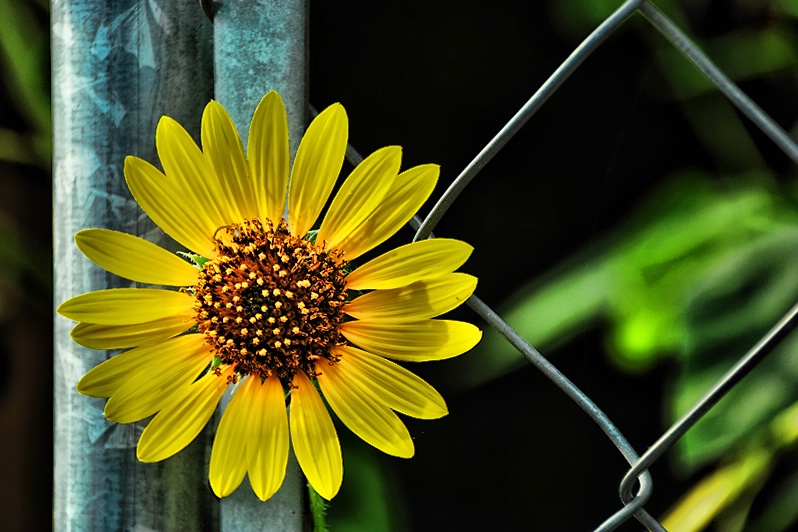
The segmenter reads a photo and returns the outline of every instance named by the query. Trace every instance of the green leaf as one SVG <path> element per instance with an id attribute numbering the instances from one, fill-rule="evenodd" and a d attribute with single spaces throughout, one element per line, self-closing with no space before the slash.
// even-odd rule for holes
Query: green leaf
<path id="1" fill-rule="evenodd" d="M 703 46 L 707 54 L 724 72 L 731 79 L 738 82 L 784 71 L 791 72 L 798 63 L 798 51 L 795 44 L 794 33 L 783 28 L 767 26 L 760 30 L 754 31 L 747 30 L 727 33 L 706 42 Z M 664 43 L 655 53 L 658 61 L 670 83 L 673 96 L 678 100 L 693 98 L 711 92 L 717 92 L 716 86 L 703 74 L 677 49 Z"/>
<path id="2" fill-rule="evenodd" d="M 336 532 L 398 532 L 409 529 L 405 516 L 404 497 L 401 491 L 401 483 L 397 472 L 394 468 L 396 462 L 394 458 L 386 456 L 356 437 L 347 429 L 338 430 L 341 441 L 346 471 L 346 476 L 340 492 L 329 505 L 326 518 L 329 529 Z"/>
<path id="3" fill-rule="evenodd" d="M 774 8 L 781 12 L 797 18 L 798 18 L 798 0 L 775 0 L 773 3 Z"/>
<path id="4" fill-rule="evenodd" d="M 769 452 L 754 447 L 732 463 L 713 472 L 696 484 L 668 513 L 661 522 L 667 530 L 677 530 L 681 532 L 697 532 L 703 529 L 727 507 L 738 499 L 749 487 L 759 485 L 769 473 L 772 458 Z"/>
<path id="5" fill-rule="evenodd" d="M 771 191 L 769 178 L 761 175 L 748 175 L 725 181 L 722 186 L 700 174 L 688 173 L 676 177 L 654 194 L 651 200 L 616 233 L 569 260 L 545 276 L 524 286 L 499 310 L 499 314 L 522 336 L 540 350 L 549 351 L 589 328 L 599 325 L 607 325 L 610 354 L 617 363 L 628 370 L 644 371 L 665 356 L 672 356 L 685 346 L 687 333 L 683 310 L 695 288 L 714 268 L 771 233 L 798 225 L 798 215 L 793 207 L 783 201 L 780 191 Z M 469 390 L 526 364 L 524 358 L 492 328 L 486 328 L 481 342 L 470 352 L 452 361 L 453 386 Z"/>
<path id="6" fill-rule="evenodd" d="M 599 263 L 590 268 L 566 268 L 559 270 L 553 275 L 522 288 L 514 299 L 499 309 L 499 314 L 522 336 L 538 349 L 548 350 L 564 343 L 597 321 L 611 295 L 611 286 L 607 278 L 607 270 Z M 463 389 L 471 389 L 499 377 L 528 363 L 493 327 L 485 327 L 481 342 L 468 353 L 454 359 L 449 363 L 452 370 L 445 372 L 457 379 L 449 385 Z"/>
<path id="7" fill-rule="evenodd" d="M 693 405 L 798 300 L 798 229 L 785 229 L 740 251 L 713 270 L 700 284 L 685 310 L 687 331 L 679 376 L 675 383 L 672 412 L 674 419 Z M 798 399 L 795 384 L 798 379 L 798 334 L 787 339 L 692 428 L 680 441 L 677 447 L 682 464 L 691 469 L 720 456 L 755 434 L 767 429 L 774 415 Z"/>
<path id="8" fill-rule="evenodd" d="M 765 532 L 793 530 L 796 522 L 798 522 L 798 487 L 798 475 L 792 475 L 775 488 L 775 493 L 767 500 L 767 504 L 761 516 L 747 526 L 747 532 Z"/>
<path id="9" fill-rule="evenodd" d="M 210 259 L 204 257 L 200 255 L 194 253 L 178 251 L 177 254 L 186 258 L 190 260 L 198 269 L 202 270 L 204 266 Z"/>
<path id="10" fill-rule="evenodd" d="M 0 20 L 15 22 L 4 24 L 0 36 L 0 55 L 3 67 L 8 73 L 4 76 L 10 86 L 9 90 L 15 104 L 26 118 L 32 131 L 29 146 L 37 151 L 37 161 L 42 167 L 49 164 L 51 145 L 50 141 L 51 121 L 48 72 L 49 52 L 49 29 L 46 25 L 47 17 L 37 17 L 32 3 L 15 0 L 0 0 Z"/>
<path id="11" fill-rule="evenodd" d="M 686 176 L 673 181 L 656 195 L 654 201 L 638 217 L 628 225 L 643 225 L 620 243 L 606 266 L 613 272 L 613 293 L 608 307 L 612 324 L 612 353 L 620 364 L 629 368 L 649 366 L 661 356 L 681 350 L 687 334 L 682 311 L 693 289 L 707 273 L 739 250 L 751 245 L 764 235 L 792 222 L 796 216 L 764 187 L 747 177 L 727 184 L 725 191 L 696 176 Z"/>

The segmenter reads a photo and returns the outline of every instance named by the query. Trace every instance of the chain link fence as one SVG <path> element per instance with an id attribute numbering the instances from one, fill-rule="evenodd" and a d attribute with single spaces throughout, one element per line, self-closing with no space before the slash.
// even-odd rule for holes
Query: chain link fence
<path id="1" fill-rule="evenodd" d="M 467 304 L 536 368 L 549 379 L 597 425 L 630 467 L 618 486 L 620 500 L 617 511 L 596 525 L 596 530 L 613 530 L 634 519 L 650 530 L 664 530 L 662 524 L 646 510 L 656 482 L 648 470 L 669 451 L 681 437 L 781 343 L 798 322 L 798 306 L 792 308 L 766 335 L 738 360 L 714 386 L 707 388 L 704 396 L 643 452 L 634 448 L 625 434 L 593 400 L 560 371 L 498 313 L 475 295 Z M 685 31 L 663 14 L 654 3 L 646 0 L 630 0 L 623 3 L 585 39 L 463 170 L 424 219 L 417 218 L 412 222 L 416 240 L 430 237 L 457 198 L 524 125 L 613 33 L 633 16 L 642 16 L 650 33 L 661 33 L 684 58 L 734 104 L 743 115 L 793 161 L 798 163 L 798 144 L 753 101 L 737 87 L 687 35 Z M 173 20 L 181 20 L 192 35 L 184 36 L 188 42 L 194 43 L 193 34 L 201 35 L 202 48 L 196 61 L 185 61 L 186 72 L 172 71 L 161 83 L 176 94 L 183 94 L 185 101 L 178 112 L 190 117 L 213 90 L 202 74 L 210 69 L 211 54 L 205 41 L 211 40 L 208 20 L 200 20 L 199 6 L 183 4 Z M 207 463 L 203 448 L 197 447 L 192 451 L 197 455 L 158 469 L 156 480 L 140 477 L 136 493 L 155 499 L 161 497 L 153 487 L 166 490 L 169 479 L 178 477 L 169 467 L 197 476 L 196 465 Z M 152 145 L 139 146 L 152 132 L 152 126 L 140 125 L 141 138 L 133 134 L 136 153 L 152 150 Z M 126 196 L 124 191 L 105 194 L 121 206 Z M 107 433 L 103 432 L 105 448 L 95 447 L 92 452 L 109 456 Z M 348 150 L 349 161 L 355 165 L 362 159 L 355 149 Z M 126 457 L 131 457 L 132 440 L 119 445 Z M 147 91 L 126 87 L 144 102 Z M 57 342 L 68 343 L 68 334 L 63 330 L 57 333 Z M 163 111 L 145 102 L 145 111 L 154 115 Z M 164 25 L 164 32 L 177 40 L 180 32 L 172 32 L 172 26 Z M 92 41 L 90 49 L 96 56 L 105 49 Z M 211 509 L 214 501 L 198 500 L 197 506 Z M 219 516 L 195 516 L 196 521 L 212 521 Z M 203 1 L 199 4 L 210 14 L 213 2 Z M 66 380 L 71 393 L 75 378 L 70 374 Z M 303 88 L 293 100 L 300 101 L 306 96 Z M 136 225 L 138 221 L 120 217 L 122 222 Z M 142 38 L 143 33 L 134 33 L 129 42 Z M 167 70 L 153 68 L 152 72 L 161 75 Z M 96 431 L 106 431 L 105 425 L 97 424 Z M 257 92 L 262 88 L 253 82 L 251 89 Z M 120 489 L 119 497 L 123 500 L 129 496 Z M 202 86 L 186 89 L 202 79 Z M 199 73 L 187 68 L 196 63 Z M 63 24 L 56 28 L 63 33 L 67 25 Z M 130 43 L 125 42 L 118 46 L 126 50 Z M 126 153 L 111 154 L 120 160 Z M 101 278 L 97 283 L 105 284 L 107 279 Z M 177 52 L 162 54 L 168 58 Z M 237 46 L 229 47 L 238 54 Z M 299 68 L 287 68 L 293 73 Z M 66 239 L 71 243 L 71 231 Z M 124 474 L 133 477 L 140 473 Z M 154 501 L 153 508 L 162 501 Z M 143 229 L 135 226 L 131 231 Z"/>
<path id="2" fill-rule="evenodd" d="M 763 338 L 738 360 L 718 382 L 655 442 L 642 454 L 635 450 L 621 431 L 595 403 L 517 332 L 495 311 L 475 295 L 467 303 L 477 314 L 493 327 L 532 364 L 554 383 L 596 423 L 629 464 L 630 468 L 618 486 L 622 504 L 616 513 L 597 526 L 596 530 L 610 531 L 634 517 L 649 530 L 665 530 L 661 523 L 646 511 L 645 505 L 652 496 L 654 481 L 648 469 L 658 460 L 701 418 L 782 342 L 798 323 L 798 305 L 794 306 Z M 488 163 L 581 65 L 613 32 L 635 13 L 641 13 L 650 25 L 650 30 L 659 32 L 744 115 L 793 161 L 798 163 L 798 144 L 750 98 L 671 20 L 654 3 L 644 0 L 628 0 L 609 16 L 586 38 L 465 168 L 443 195 L 426 218 L 414 220 L 415 240 L 428 238 L 449 207 Z M 355 165 L 361 158 L 352 150 L 349 160 Z"/>

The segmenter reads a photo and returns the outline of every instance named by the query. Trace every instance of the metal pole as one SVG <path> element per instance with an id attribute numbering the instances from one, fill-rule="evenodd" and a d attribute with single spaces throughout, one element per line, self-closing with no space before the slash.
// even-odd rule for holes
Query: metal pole
<path id="1" fill-rule="evenodd" d="M 72 238 L 78 229 L 104 226 L 163 242 L 163 236 L 136 205 L 126 187 L 122 172 L 124 157 L 131 153 L 156 163 L 154 133 L 160 115 L 169 114 L 187 126 L 189 131 L 198 132 L 201 110 L 212 94 L 212 28 L 195 1 L 79 0 L 52 0 L 52 48 L 54 152 L 54 300 L 56 305 L 69 297 L 92 290 L 129 284 L 97 268 L 78 252 Z M 78 395 L 74 386 L 86 371 L 107 357 L 106 353 L 81 348 L 70 340 L 70 320 L 55 317 L 54 389 L 54 502 L 53 525 L 55 530 L 201 530 L 213 527 L 218 518 L 213 496 L 207 485 L 207 437 L 201 437 L 184 452 L 160 464 L 141 464 L 136 459 L 135 448 L 141 428 L 134 425 L 112 425 L 102 417 L 104 401 Z"/>
<path id="2" fill-rule="evenodd" d="M 219 3 L 214 18 L 215 62 L 215 96 L 230 114 L 245 145 L 250 121 L 256 105 L 269 90 L 278 90 L 286 106 L 293 154 L 307 123 L 307 0 L 231 0 Z"/>
<path id="3" fill-rule="evenodd" d="M 217 99 L 228 111 L 237 127 L 245 146 L 250 119 L 259 100 L 270 90 L 278 90 L 287 108 L 292 150 L 294 154 L 306 124 L 307 108 L 307 0 L 229 0 L 219 4 L 214 16 L 215 62 L 215 94 Z M 263 530 L 285 532 L 302 530 L 303 518 L 302 505 L 305 482 L 293 455 L 289 460 L 287 475 L 281 489 L 265 503 L 260 501 L 246 483 L 220 502 L 221 531 Z"/>

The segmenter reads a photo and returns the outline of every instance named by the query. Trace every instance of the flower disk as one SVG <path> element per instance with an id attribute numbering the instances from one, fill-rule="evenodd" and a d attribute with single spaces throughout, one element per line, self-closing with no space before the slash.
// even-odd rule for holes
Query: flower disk
<path id="1" fill-rule="evenodd" d="M 316 377 L 315 364 L 321 358 L 337 361 L 330 349 L 346 343 L 338 329 L 343 316 L 342 308 L 346 298 L 346 285 L 341 252 L 323 250 L 308 240 L 291 235 L 284 224 L 274 229 L 269 221 L 262 223 L 256 220 L 231 225 L 216 239 L 218 256 L 204 264 L 196 289 L 198 330 L 206 336 L 221 363 L 234 366 L 239 375 L 254 375 L 265 378 L 275 375 L 287 384 L 299 370 Z"/>
<path id="2" fill-rule="evenodd" d="M 108 398 L 104 413 L 111 422 L 132 423 L 148 419 L 135 453 L 142 462 L 159 462 L 185 449 L 211 419 L 226 390 L 232 392 L 214 438 L 209 467 L 210 487 L 219 498 L 232 494 L 247 476 L 254 493 L 264 502 L 274 495 L 283 483 L 291 449 L 310 486 L 324 499 L 333 499 L 343 481 L 343 457 L 332 413 L 363 441 L 390 455 L 409 459 L 414 454 L 414 442 L 399 414 L 431 420 L 447 415 L 446 401 L 432 386 L 393 360 L 409 363 L 448 359 L 471 349 L 482 336 L 473 324 L 440 318 L 469 299 L 478 279 L 458 271 L 474 248 L 458 240 L 439 238 L 409 243 L 366 260 L 362 257 L 385 242 L 410 220 L 431 195 L 441 169 L 432 163 L 401 170 L 402 149 L 398 146 L 382 147 L 363 159 L 334 192 L 347 149 L 348 118 L 342 105 L 333 103 L 312 120 L 300 142 L 291 168 L 286 107 L 276 92 L 265 94 L 252 117 L 246 152 L 231 118 L 218 102 L 209 102 L 202 115 L 201 148 L 175 119 L 162 118 L 154 135 L 163 172 L 134 155 L 125 158 L 124 173 L 131 193 L 146 214 L 187 252 L 176 254 L 138 236 L 102 228 L 85 228 L 75 236 L 77 247 L 98 266 L 129 281 L 152 286 L 103 289 L 75 296 L 58 306 L 59 314 L 77 322 L 71 336 L 81 345 L 95 349 L 128 349 L 88 371 L 76 386 L 83 395 Z"/>

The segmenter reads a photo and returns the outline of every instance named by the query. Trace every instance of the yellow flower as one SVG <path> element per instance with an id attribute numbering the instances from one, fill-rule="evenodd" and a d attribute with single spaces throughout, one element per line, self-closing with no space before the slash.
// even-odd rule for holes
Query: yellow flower
<path id="1" fill-rule="evenodd" d="M 75 342 L 93 349 L 132 348 L 91 369 L 77 385 L 81 394 L 108 398 L 104 413 L 111 422 L 132 423 L 154 415 L 139 439 L 136 456 L 145 463 L 163 460 L 185 448 L 207 423 L 226 389 L 235 391 L 221 419 L 212 448 L 209 477 L 217 496 L 231 494 L 247 476 L 257 496 L 264 501 L 275 493 L 284 480 L 290 440 L 300 466 L 313 488 L 328 500 L 338 493 L 344 468 L 337 434 L 321 395 L 344 424 L 366 442 L 391 455 L 410 458 L 414 451 L 412 439 L 396 412 L 423 419 L 435 419 L 448 413 L 443 399 L 429 384 L 389 359 L 412 362 L 445 359 L 466 352 L 478 342 L 482 333 L 471 324 L 434 318 L 465 302 L 476 286 L 476 278 L 456 271 L 473 249 L 459 240 L 439 239 L 416 242 L 389 251 L 354 269 L 351 262 L 387 239 L 411 218 L 433 190 L 439 171 L 436 165 L 421 165 L 400 173 L 401 148 L 393 145 L 376 151 L 356 167 L 337 192 L 317 232 L 312 231 L 340 173 L 347 144 L 348 120 L 341 104 L 332 105 L 314 119 L 301 141 L 289 179 L 289 148 L 286 111 L 277 92 L 265 95 L 252 118 L 246 157 L 233 123 L 221 105 L 212 101 L 204 110 L 201 129 L 202 151 L 178 123 L 165 116 L 156 129 L 157 149 L 165 174 L 138 157 L 125 159 L 125 177 L 132 194 L 144 211 L 172 238 L 194 253 L 191 263 L 139 237 L 105 229 L 86 229 L 76 235 L 77 246 L 88 258 L 111 273 L 139 283 L 180 288 L 125 288 L 101 290 L 74 297 L 60 305 L 59 314 L 79 322 L 71 332 Z"/>

